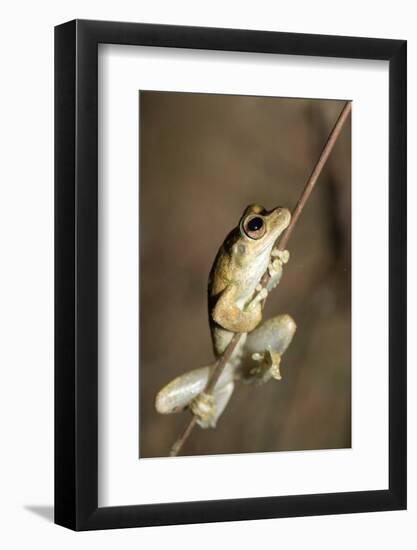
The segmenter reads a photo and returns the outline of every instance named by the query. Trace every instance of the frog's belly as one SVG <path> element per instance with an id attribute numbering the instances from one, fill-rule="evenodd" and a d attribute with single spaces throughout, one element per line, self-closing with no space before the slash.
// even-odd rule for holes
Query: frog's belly
<path id="1" fill-rule="evenodd" d="M 239 295 L 236 300 L 236 305 L 241 309 L 243 309 L 253 297 L 255 290 L 257 286 L 260 282 L 262 278 L 268 267 L 269 261 L 269 253 L 263 262 L 257 262 L 257 265 L 252 268 L 250 272 L 246 274 L 245 278 L 240 281 L 240 290 Z"/>

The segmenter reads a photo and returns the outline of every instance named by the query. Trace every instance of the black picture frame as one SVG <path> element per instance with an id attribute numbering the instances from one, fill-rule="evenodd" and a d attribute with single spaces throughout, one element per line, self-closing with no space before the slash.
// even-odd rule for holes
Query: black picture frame
<path id="1" fill-rule="evenodd" d="M 85 530 L 315 515 L 406 509 L 406 41 L 214 28 L 205 28 L 97 21 L 74 20 L 55 27 L 55 523 L 76 530 Z M 382 490 L 176 503 L 110 507 L 98 507 L 98 313 L 98 55 L 98 44 L 119 44 L 345 58 L 384 60 L 389 61 L 389 489 Z"/>

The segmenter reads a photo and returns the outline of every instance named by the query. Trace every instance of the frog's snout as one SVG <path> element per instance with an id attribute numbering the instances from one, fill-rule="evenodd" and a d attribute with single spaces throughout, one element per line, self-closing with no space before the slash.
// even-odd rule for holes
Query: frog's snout
<path id="1" fill-rule="evenodd" d="M 288 226 L 291 220 L 291 215 L 290 211 L 286 208 L 282 207 L 276 207 L 273 212 L 276 214 L 278 221 L 279 219 L 280 225 L 284 227 L 283 228 L 284 230 Z"/>

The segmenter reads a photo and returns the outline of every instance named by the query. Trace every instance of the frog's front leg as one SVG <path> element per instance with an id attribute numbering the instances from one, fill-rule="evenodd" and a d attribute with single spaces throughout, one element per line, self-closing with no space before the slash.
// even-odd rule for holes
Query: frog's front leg
<path id="1" fill-rule="evenodd" d="M 281 279 L 283 271 L 283 265 L 287 263 L 289 260 L 290 255 L 288 250 L 281 250 L 277 248 L 274 248 L 271 253 L 271 260 L 268 267 L 268 271 L 270 278 L 267 285 L 267 290 L 269 291 L 276 287 L 279 283 Z"/>
<path id="2" fill-rule="evenodd" d="M 279 380 L 281 379 L 280 367 L 281 357 L 290 344 L 296 330 L 296 324 L 290 315 L 279 315 L 266 321 L 248 335 L 245 347 L 246 359 L 242 368 L 242 376 L 245 381 L 265 382 L 272 378 Z"/>

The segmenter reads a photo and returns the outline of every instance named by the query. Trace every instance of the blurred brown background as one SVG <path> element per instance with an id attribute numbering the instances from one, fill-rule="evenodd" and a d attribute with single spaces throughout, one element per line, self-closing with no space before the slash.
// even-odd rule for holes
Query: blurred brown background
<path id="1" fill-rule="evenodd" d="M 344 103 L 339 101 L 156 92 L 140 91 L 140 457 L 167 456 L 169 449 L 190 418 L 189 412 L 166 416 L 157 414 L 154 407 L 155 394 L 169 381 L 187 370 L 212 363 L 213 358 L 207 316 L 207 278 L 216 253 L 226 235 L 237 223 L 245 207 L 251 203 L 259 203 L 270 209 L 278 205 L 293 208 Z M 350 304 L 351 137 L 350 121 L 345 127 L 289 242 L 291 258 L 280 284 L 268 297 L 264 319 L 279 313 L 290 313 L 298 326 L 293 342 L 283 358 L 281 369 L 283 379 L 258 386 L 238 385 L 215 431 L 196 428 L 182 451 L 186 455 L 336 448 L 351 446 L 351 311 Z"/>

